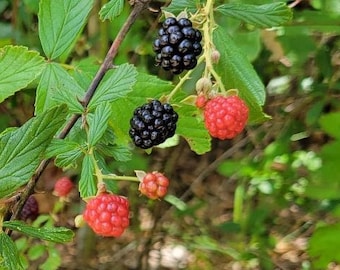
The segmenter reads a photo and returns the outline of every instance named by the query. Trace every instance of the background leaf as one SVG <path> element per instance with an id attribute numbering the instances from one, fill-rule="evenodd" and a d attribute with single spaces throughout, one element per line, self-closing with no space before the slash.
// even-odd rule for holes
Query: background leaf
<path id="1" fill-rule="evenodd" d="M 266 119 L 266 115 L 262 111 L 261 107 L 265 101 L 265 91 L 264 86 L 257 74 L 245 55 L 241 52 L 229 35 L 222 27 L 218 27 L 213 34 L 214 43 L 221 55 L 219 61 L 216 65 L 217 73 L 220 75 L 226 89 L 230 89 L 235 88 L 239 90 L 240 97 L 245 100 L 250 110 L 250 114 L 248 123 L 258 123 Z"/>
<path id="2" fill-rule="evenodd" d="M 111 114 L 111 108 L 108 102 L 104 102 L 97 106 L 93 115 L 91 114 L 88 115 L 89 132 L 88 133 L 88 142 L 90 146 L 94 146 L 101 138 L 106 130 L 108 126 L 108 121 Z"/>
<path id="3" fill-rule="evenodd" d="M 237 19 L 256 26 L 265 28 L 268 27 L 279 26 L 286 23 L 290 21 L 292 17 L 292 13 L 290 8 L 283 2 L 278 2 L 274 3 L 260 5 L 254 5 L 238 3 L 230 3 L 221 5 L 216 8 L 216 11 L 220 12 L 224 15 Z"/>
<path id="4" fill-rule="evenodd" d="M 21 221 L 5 221 L 4 223 L 3 221 L 3 226 L 12 230 L 18 231 L 32 237 L 38 238 L 40 239 L 58 243 L 63 243 L 68 242 L 72 240 L 74 236 L 74 232 L 72 230 L 62 227 L 40 227 L 42 228 L 33 227 Z"/>
<path id="5" fill-rule="evenodd" d="M 95 171 L 94 161 L 93 160 L 93 156 L 88 154 L 87 153 L 84 157 L 82 165 L 81 177 L 79 183 L 79 189 L 81 198 L 85 198 L 96 195 L 97 190 L 97 182 L 94 175 Z"/>
<path id="6" fill-rule="evenodd" d="M 195 13 L 200 4 L 200 1 L 198 0 L 179 0 L 175 1 L 171 1 L 170 5 L 167 7 L 162 9 L 168 12 L 175 13 L 173 14 L 179 13 L 184 10 L 185 10 L 188 12 Z"/>
<path id="7" fill-rule="evenodd" d="M 42 72 L 44 65 L 44 59 L 40 56 L 38 52 L 34 51 L 29 51 L 26 47 L 18 46 L 6 46 L 0 49 L 0 103 L 4 101 L 8 97 L 12 95 L 17 91 L 25 87 L 37 77 Z"/>
<path id="8" fill-rule="evenodd" d="M 310 239 L 308 249 L 308 253 L 313 259 L 313 263 L 314 269 L 327 269 L 327 265 L 331 262 L 340 263 L 340 253 L 334 251 L 334 247 L 338 247 L 340 244 L 340 223 L 317 228 Z"/>
<path id="9" fill-rule="evenodd" d="M 340 139 L 340 114 L 339 112 L 335 112 L 333 113 L 329 113 L 325 115 L 322 116 L 319 121 L 322 129 L 323 130 L 330 135 L 338 139 Z"/>
<path id="10" fill-rule="evenodd" d="M 111 102 L 117 99 L 124 97 L 128 92 L 132 91 L 132 87 L 136 81 L 137 72 L 133 65 L 127 64 L 123 64 L 114 69 L 109 70 L 105 75 L 104 79 L 98 87 L 95 93 L 88 106 L 89 109 L 93 109 L 102 102 L 108 101 Z"/>
<path id="11" fill-rule="evenodd" d="M 37 90 L 36 94 L 35 109 L 35 114 L 39 114 L 45 111 L 49 108 L 57 104 L 63 103 L 67 104 L 71 112 L 79 113 L 83 111 L 83 107 L 81 105 L 78 100 L 82 98 L 84 91 L 78 84 L 72 76 L 62 68 L 59 64 L 55 63 L 48 63 L 42 74 Z"/>
<path id="12" fill-rule="evenodd" d="M 47 57 L 52 60 L 57 58 L 70 50 L 86 22 L 87 17 L 93 5 L 93 0 L 42 0 L 40 2 L 38 18 L 39 20 L 39 36 L 43 50 Z"/>
<path id="13" fill-rule="evenodd" d="M 64 122 L 66 115 L 66 106 L 61 106 L 59 107 L 55 107 L 43 114 L 31 119 L 21 127 L 11 132 L 4 134 L 0 139 L 0 198 L 11 194 L 16 191 L 16 189 L 25 184 L 30 178 L 43 158 L 43 153 L 57 131 Z"/>
<path id="14" fill-rule="evenodd" d="M 11 270 L 16 269 L 20 270 L 23 269 L 19 259 L 19 254 L 15 244 L 9 236 L 3 232 L 1 232 L 0 235 L 0 269 L 3 270 Z"/>
<path id="15" fill-rule="evenodd" d="M 107 20 L 105 19 L 111 20 L 115 17 L 119 16 L 121 13 L 123 9 L 124 5 L 124 0 L 111 0 L 103 6 L 99 12 L 100 18 L 102 21 Z"/>

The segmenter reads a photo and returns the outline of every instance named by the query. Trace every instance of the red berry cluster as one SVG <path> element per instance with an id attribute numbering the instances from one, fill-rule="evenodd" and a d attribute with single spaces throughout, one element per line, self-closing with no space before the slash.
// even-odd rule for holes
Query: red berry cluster
<path id="1" fill-rule="evenodd" d="M 169 186 L 169 179 L 162 174 L 162 173 L 157 172 L 153 172 L 151 173 L 147 173 L 141 181 L 139 185 L 139 191 L 144 195 L 151 199 L 158 199 L 163 197 L 166 195 L 168 186 Z"/>
<path id="2" fill-rule="evenodd" d="M 92 199 L 88 201 L 83 216 L 84 219 L 93 230 L 96 234 L 109 237 L 109 236 L 118 237 L 123 234 L 124 230 L 129 226 L 129 204 L 128 200 L 124 197 L 112 194 L 102 193 Z"/>
<path id="3" fill-rule="evenodd" d="M 217 96 L 211 99 L 205 104 L 204 111 L 204 117 L 205 125 L 211 136 L 222 140 L 227 139 L 231 139 L 243 131 L 244 128 L 248 119 L 248 108 L 244 101 L 234 94 L 233 96 Z"/>
<path id="4" fill-rule="evenodd" d="M 54 190 L 53 192 L 56 196 L 61 197 L 66 197 L 71 191 L 74 185 L 73 184 L 73 183 L 69 177 L 65 176 L 57 180 L 54 186 Z"/>

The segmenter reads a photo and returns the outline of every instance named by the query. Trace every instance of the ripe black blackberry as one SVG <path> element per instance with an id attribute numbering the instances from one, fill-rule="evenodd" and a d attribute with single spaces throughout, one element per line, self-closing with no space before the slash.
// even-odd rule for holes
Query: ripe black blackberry
<path id="1" fill-rule="evenodd" d="M 141 148 L 146 149 L 151 147 L 162 143 L 168 138 L 172 137 L 175 133 L 177 120 L 178 120 L 178 114 L 174 111 L 172 106 L 167 103 L 162 104 L 159 100 L 153 100 L 148 103 L 144 104 L 140 107 L 136 108 L 130 121 L 130 127 L 129 134 L 131 138 L 136 146 Z"/>
<path id="2" fill-rule="evenodd" d="M 158 37 L 153 44 L 153 48 L 156 53 L 155 61 L 157 66 L 161 66 L 164 70 L 168 70 L 175 74 L 179 74 L 186 70 L 192 69 L 197 65 L 197 61 L 196 57 L 202 52 L 202 47 L 200 43 L 202 36 L 200 31 L 192 27 L 192 24 L 190 20 L 186 18 L 182 18 L 177 21 L 177 19 L 173 17 L 169 17 L 163 22 L 162 26 L 158 32 Z"/>
<path id="3" fill-rule="evenodd" d="M 36 199 L 32 194 L 27 200 L 25 203 L 23 208 L 20 214 L 20 218 L 23 220 L 28 220 L 28 219 L 32 220 L 32 221 L 36 219 L 39 214 L 39 208 L 38 203 Z"/>

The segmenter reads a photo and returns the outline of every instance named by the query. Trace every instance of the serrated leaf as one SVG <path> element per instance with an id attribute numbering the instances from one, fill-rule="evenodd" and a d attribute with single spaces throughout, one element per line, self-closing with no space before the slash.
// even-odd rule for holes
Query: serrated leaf
<path id="1" fill-rule="evenodd" d="M 84 157 L 82 165 L 81 177 L 79 183 L 79 189 L 81 198 L 85 198 L 96 195 L 97 190 L 97 182 L 95 176 L 95 166 L 94 162 L 93 157 L 92 155 L 86 154 Z"/>
<path id="2" fill-rule="evenodd" d="M 199 154 L 203 154 L 211 150 L 211 138 L 207 130 L 204 125 L 203 121 L 195 117 L 196 111 L 196 107 L 188 105 L 183 105 L 180 107 L 175 109 L 179 116 L 178 122 L 177 124 L 176 133 L 184 137 L 189 144 L 191 150 Z"/>
<path id="3" fill-rule="evenodd" d="M 108 121 L 111 114 L 111 107 L 109 103 L 107 102 L 103 102 L 97 106 L 93 115 L 89 114 L 87 119 L 89 127 L 88 138 L 89 147 L 90 146 L 94 146 L 102 137 L 106 130 L 108 126 Z"/>
<path id="4" fill-rule="evenodd" d="M 21 186 L 28 182 L 43 158 L 44 152 L 55 134 L 64 122 L 67 112 L 66 106 L 62 106 L 58 107 L 55 107 L 44 113 L 36 117 L 31 119 L 21 127 L 11 132 L 7 133 L 0 138 L 0 197 L 8 196 L 14 192 Z"/>
<path id="5" fill-rule="evenodd" d="M 107 20 L 105 19 L 111 20 L 116 17 L 120 15 L 123 9 L 124 5 L 124 0 L 111 0 L 103 6 L 99 12 L 100 18 L 102 21 Z"/>
<path id="6" fill-rule="evenodd" d="M 340 223 L 337 224 L 329 225 L 322 227 L 317 228 L 314 232 L 312 236 L 309 241 L 308 249 L 308 253 L 313 259 L 312 261 L 314 269 L 326 269 L 328 264 L 332 262 L 336 263 L 340 263 L 340 252 L 335 252 L 334 247 L 340 246 Z"/>
<path id="7" fill-rule="evenodd" d="M 263 84 L 256 72 L 244 54 L 240 50 L 228 34 L 222 27 L 219 27 L 214 31 L 213 36 L 214 44 L 220 53 L 220 57 L 219 61 L 216 65 L 216 69 L 223 82 L 226 89 L 238 89 L 240 97 L 245 100 L 249 108 L 250 112 L 248 123 L 252 124 L 261 122 L 265 120 L 267 116 L 263 112 L 261 107 L 265 101 L 265 89 Z"/>
<path id="8" fill-rule="evenodd" d="M 158 98 L 162 95 L 170 91 L 174 87 L 168 82 L 147 74 L 139 73 L 135 84 L 132 91 L 123 99 L 115 100 L 112 104 L 112 114 L 110 118 L 109 124 L 115 132 L 117 139 L 122 141 L 125 144 L 129 137 L 128 133 L 129 127 L 129 122 L 135 108 L 147 102 L 147 98 Z"/>
<path id="9" fill-rule="evenodd" d="M 44 66 L 44 58 L 40 56 L 38 52 L 34 51 L 29 51 L 28 48 L 20 46 L 6 46 L 0 49 L 0 103 L 13 94 L 17 91 L 24 88 L 37 77 L 41 74 Z"/>
<path id="10" fill-rule="evenodd" d="M 277 2 L 261 5 L 255 5 L 239 3 L 230 3 L 221 5 L 216 8 L 216 10 L 224 15 L 237 19 L 256 26 L 265 28 L 270 27 L 279 26 L 286 23 L 290 21 L 292 17 L 292 12 L 285 2 Z"/>
<path id="11" fill-rule="evenodd" d="M 17 221 L 15 220 L 13 221 L 7 221 L 3 222 L 3 226 L 12 230 L 14 230 L 25 234 L 31 237 L 39 238 L 40 239 L 58 243 L 63 243 L 68 242 L 72 240 L 74 236 L 74 232 L 72 230 L 62 227 L 40 227 L 42 228 L 33 227 L 21 221 Z"/>
<path id="12" fill-rule="evenodd" d="M 173 14 L 181 12 L 184 10 L 191 13 L 195 13 L 200 5 L 200 0 L 179 0 L 175 1 L 171 1 L 170 5 L 168 7 L 164 8 L 161 9 L 172 13 L 175 13 Z"/>
<path id="13" fill-rule="evenodd" d="M 103 80 L 97 89 L 93 97 L 89 103 L 88 107 L 90 110 L 95 108 L 97 106 L 102 102 L 112 102 L 127 95 L 131 90 L 136 81 L 137 72 L 134 66 L 129 64 L 124 64 L 113 70 L 109 70 L 106 74 Z"/>
<path id="14" fill-rule="evenodd" d="M 76 163 L 77 160 L 83 155 L 83 151 L 82 151 L 85 147 L 81 145 L 77 142 L 71 141 L 70 140 L 54 139 L 48 147 L 46 151 L 45 157 L 50 158 L 55 157 L 55 163 L 58 167 L 62 167 L 63 168 L 71 166 Z"/>
<path id="15" fill-rule="evenodd" d="M 81 88 L 68 72 L 67 72 L 57 63 L 48 63 L 41 76 L 40 82 L 39 82 L 36 95 L 35 108 L 35 114 L 40 114 L 40 113 L 57 104 L 64 103 L 68 105 L 70 111 L 76 113 L 80 113 L 83 111 L 83 107 L 81 105 L 78 100 L 82 97 L 85 91 Z"/>
<path id="16" fill-rule="evenodd" d="M 9 236 L 3 232 L 1 232 L 0 235 L 0 269 L 5 270 L 11 270 L 16 269 L 20 270 L 24 268 L 22 266 L 19 258 L 19 254 L 15 244 Z"/>
<path id="17" fill-rule="evenodd" d="M 63 54 L 69 52 L 86 22 L 87 17 L 92 9 L 93 4 L 93 0 L 43 0 L 40 1 L 38 17 L 39 23 L 39 36 L 43 50 L 47 57 L 52 60 L 57 58 Z"/>

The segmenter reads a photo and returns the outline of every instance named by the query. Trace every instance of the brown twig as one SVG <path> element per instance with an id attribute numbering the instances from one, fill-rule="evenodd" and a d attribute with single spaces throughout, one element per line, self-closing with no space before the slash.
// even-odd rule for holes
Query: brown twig
<path id="1" fill-rule="evenodd" d="M 118 50 L 131 27 L 137 18 L 140 13 L 145 9 L 150 0 L 135 0 L 133 8 L 129 16 L 117 35 L 110 48 L 104 60 L 86 92 L 84 97 L 81 102 L 85 110 L 86 109 L 98 86 L 101 81 L 106 73 L 112 66 L 113 60 L 117 54 Z M 10 219 L 11 220 L 18 219 L 20 213 L 25 203 L 29 196 L 33 193 L 35 185 L 51 160 L 52 159 L 44 159 L 40 164 L 35 173 L 29 181 L 25 187 L 20 197 L 20 199 Z M 74 114 L 71 118 L 57 137 L 57 138 L 62 139 L 66 137 L 77 121 L 81 116 L 80 114 Z M 11 230 L 6 229 L 6 233 L 9 235 L 11 234 Z"/>

